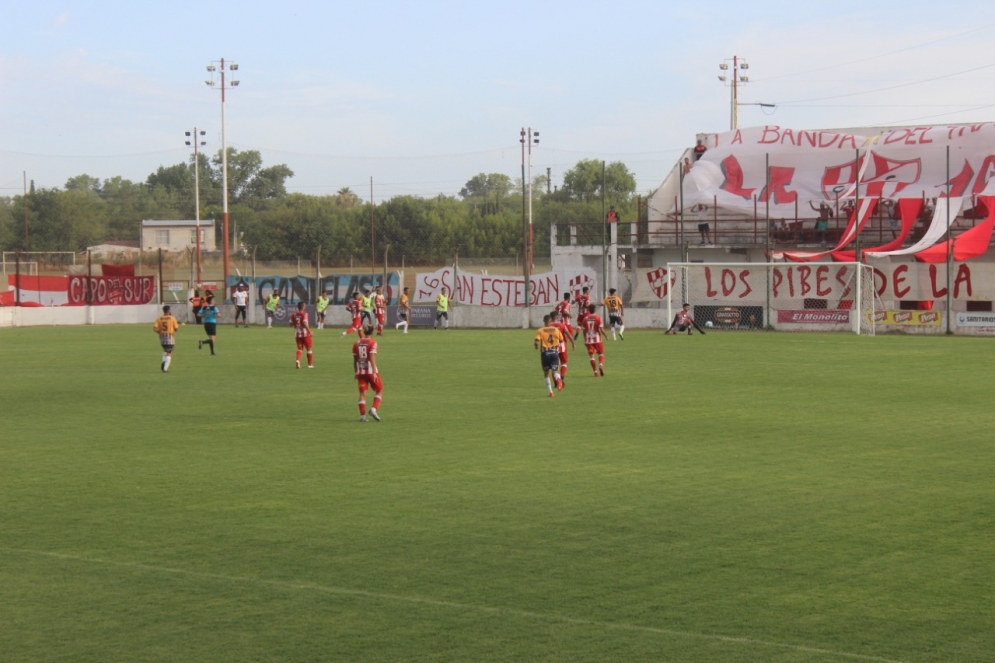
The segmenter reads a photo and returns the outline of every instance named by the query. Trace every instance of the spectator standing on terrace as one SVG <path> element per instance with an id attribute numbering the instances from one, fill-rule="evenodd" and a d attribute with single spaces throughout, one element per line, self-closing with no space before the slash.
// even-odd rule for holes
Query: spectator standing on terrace
<path id="1" fill-rule="evenodd" d="M 696 145 L 693 149 L 694 157 L 695 161 L 699 161 L 707 150 L 701 139 L 697 140 Z"/>
<path id="2" fill-rule="evenodd" d="M 813 210 L 818 212 L 819 215 L 816 221 L 815 228 L 819 235 L 821 243 L 826 244 L 826 234 L 829 228 L 829 221 L 834 215 L 832 208 L 827 202 L 820 202 L 817 208 L 813 202 L 809 200 L 809 205 Z"/>
<path id="3" fill-rule="evenodd" d="M 616 210 L 615 206 L 611 206 L 606 216 L 606 221 L 610 224 L 614 223 L 618 223 L 620 217 Z"/>
<path id="4" fill-rule="evenodd" d="M 697 221 L 697 226 L 701 240 L 702 245 L 709 243 L 709 236 L 710 228 L 707 215 L 708 206 L 704 204 L 697 204 L 692 207 L 691 210 L 696 215 Z"/>

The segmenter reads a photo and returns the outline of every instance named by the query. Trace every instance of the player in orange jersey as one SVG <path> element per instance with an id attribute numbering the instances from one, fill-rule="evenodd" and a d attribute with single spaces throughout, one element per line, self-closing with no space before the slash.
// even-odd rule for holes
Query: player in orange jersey
<path id="1" fill-rule="evenodd" d="M 534 341 L 534 348 L 540 351 L 541 363 L 548 392 L 551 398 L 555 396 L 550 378 L 551 373 L 556 385 L 557 390 L 562 390 L 564 386 L 559 371 L 559 348 L 564 339 L 559 329 L 551 325 L 551 315 L 544 315 L 544 326 L 537 331 Z"/>

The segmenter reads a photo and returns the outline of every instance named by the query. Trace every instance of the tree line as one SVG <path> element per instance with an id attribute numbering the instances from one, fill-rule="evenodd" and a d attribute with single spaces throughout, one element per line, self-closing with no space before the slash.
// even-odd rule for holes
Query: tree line
<path id="1" fill-rule="evenodd" d="M 323 265 L 345 264 L 354 256 L 368 256 L 373 242 L 379 247 L 389 246 L 392 255 L 412 263 L 437 261 L 458 251 L 461 256 L 502 258 L 521 254 L 523 183 L 501 173 L 481 173 L 469 179 L 456 196 L 395 196 L 374 206 L 372 227 L 370 204 L 345 187 L 333 195 L 319 196 L 287 192 L 287 180 L 295 174 L 285 163 L 264 167 L 259 151 L 228 148 L 229 216 L 238 225 L 239 245 L 261 260 L 306 259 L 320 258 Z M 84 173 L 69 179 L 63 187 L 32 189 L 25 195 L 0 198 L 0 248 L 5 251 L 78 251 L 106 241 L 138 240 L 141 219 L 194 219 L 195 171 L 193 157 L 189 162 L 160 167 L 141 183 L 118 177 L 101 180 Z M 533 181 L 533 230 L 535 255 L 541 257 L 549 254 L 549 231 L 553 223 L 597 224 L 603 220 L 602 197 L 619 211 L 623 222 L 636 219 L 635 178 L 621 161 L 602 166 L 601 160 L 582 160 L 564 174 L 561 187 L 548 191 L 545 175 Z M 221 246 L 221 151 L 211 157 L 199 154 L 199 182 L 202 220 L 215 219 Z"/>

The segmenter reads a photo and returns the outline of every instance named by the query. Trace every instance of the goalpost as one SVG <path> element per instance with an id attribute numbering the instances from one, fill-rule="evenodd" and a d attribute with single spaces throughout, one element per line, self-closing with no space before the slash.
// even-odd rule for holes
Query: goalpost
<path id="1" fill-rule="evenodd" d="M 684 303 L 690 304 L 692 316 L 699 326 L 720 330 L 789 331 L 807 332 L 842 332 L 874 336 L 877 312 L 881 309 L 872 267 L 864 263 L 844 262 L 780 263 L 699 263 L 667 263 L 667 318 L 670 322 Z"/>

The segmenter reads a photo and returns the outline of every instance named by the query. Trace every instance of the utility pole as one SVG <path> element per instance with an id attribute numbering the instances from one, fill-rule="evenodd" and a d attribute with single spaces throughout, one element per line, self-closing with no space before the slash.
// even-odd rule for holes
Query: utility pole
<path id="1" fill-rule="evenodd" d="M 754 105 L 766 108 L 775 108 L 776 104 L 766 103 L 742 103 L 738 101 L 738 90 L 739 84 L 749 83 L 749 76 L 740 72 L 750 69 L 745 59 L 735 55 L 731 58 L 728 58 L 719 65 L 719 69 L 723 72 L 729 71 L 731 62 L 731 74 L 722 73 L 718 76 L 719 80 L 730 87 L 730 130 L 738 130 L 738 107 L 744 105 Z"/>
<path id="2" fill-rule="evenodd" d="M 195 176 L 195 209 L 196 231 L 196 278 L 198 284 L 202 282 L 201 259 L 201 237 L 200 216 L 199 193 L 199 146 L 206 145 L 206 141 L 202 141 L 201 137 L 205 135 L 205 131 L 198 131 L 195 126 L 192 132 L 184 132 L 189 139 L 184 143 L 189 146 L 192 145 L 194 150 Z"/>

